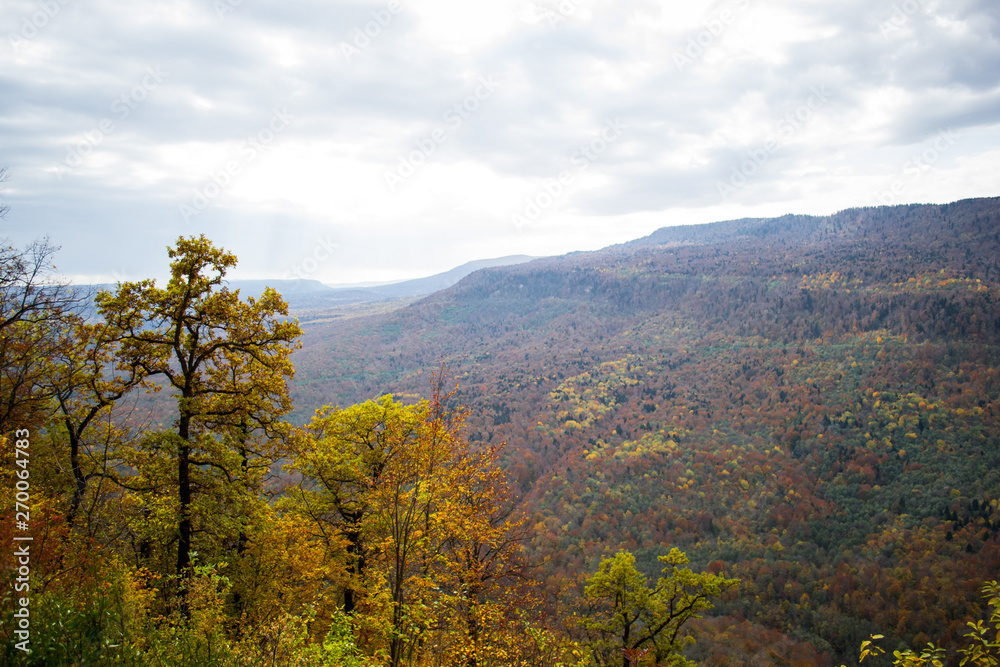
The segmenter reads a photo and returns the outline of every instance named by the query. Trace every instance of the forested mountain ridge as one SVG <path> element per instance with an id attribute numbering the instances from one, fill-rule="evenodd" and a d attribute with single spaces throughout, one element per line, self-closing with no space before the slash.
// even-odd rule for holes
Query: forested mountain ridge
<path id="1" fill-rule="evenodd" d="M 628 330 L 641 319 L 671 311 L 691 316 L 702 325 L 745 331 L 765 326 L 775 337 L 793 339 L 829 328 L 871 330 L 908 327 L 912 308 L 896 308 L 897 302 L 945 305 L 913 324 L 917 334 L 929 327 L 945 332 L 970 326 L 958 304 L 974 292 L 989 294 L 989 285 L 1000 281 L 999 199 L 975 199 L 948 205 L 853 209 L 825 218 L 798 216 L 661 229 L 648 237 L 597 252 L 542 259 L 516 266 L 478 271 L 456 285 L 397 312 L 352 323 L 320 324 L 309 328 L 304 350 L 295 357 L 300 367 L 296 387 L 300 411 L 331 399 L 344 401 L 380 392 L 385 384 L 434 366 L 441 357 L 450 362 L 527 344 L 526 354 L 565 329 L 573 340 L 607 347 L 610 335 Z M 997 321 L 978 319 L 977 335 L 996 334 Z M 846 300 L 860 317 L 848 323 L 841 316 L 847 307 Z M 348 348 L 355 342 L 367 348 L 341 356 L 329 353 Z M 597 340 L 588 341 L 575 331 L 584 323 Z M 321 400 L 308 401 L 317 386 L 325 387 Z M 557 357 L 573 346 L 559 345 Z"/>
<path id="2" fill-rule="evenodd" d="M 738 617 L 781 634 L 793 652 L 851 655 L 871 631 L 917 645 L 929 640 L 953 646 L 965 619 L 980 612 L 979 583 L 1000 573 L 1000 452 L 998 358 L 1000 319 L 1000 198 L 937 205 L 852 209 L 827 217 L 789 216 L 662 229 L 646 238 L 606 249 L 476 272 L 450 288 L 388 315 L 304 326 L 303 349 L 292 356 L 297 372 L 292 391 L 300 420 L 321 403 L 351 403 L 384 393 L 423 393 L 429 370 L 443 360 L 462 381 L 458 399 L 471 406 L 470 436 L 484 442 L 507 441 L 507 465 L 534 516 L 536 556 L 544 560 L 549 591 L 555 591 L 620 546 L 630 547 L 649 572 L 666 544 L 683 547 L 695 565 L 740 576 L 744 587 L 720 608 L 734 619 L 712 627 L 716 642 L 701 643 L 705 661 L 722 665 L 729 649 L 754 644 Z"/>

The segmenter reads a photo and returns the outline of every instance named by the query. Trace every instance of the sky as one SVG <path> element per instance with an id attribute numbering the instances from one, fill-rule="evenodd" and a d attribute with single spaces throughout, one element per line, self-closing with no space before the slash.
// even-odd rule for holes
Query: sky
<path id="1" fill-rule="evenodd" d="M 203 234 L 240 257 L 232 278 L 310 278 L 333 284 L 399 280 L 437 273 L 471 260 L 515 254 L 544 255 L 595 249 L 646 235 L 663 226 L 792 213 L 824 215 L 855 206 L 945 202 L 1000 194 L 1000 4 L 995 0 L 734 0 L 681 2 L 576 0 L 377 0 L 365 3 L 321 0 L 4 0 L 0 5 L 0 166 L 9 168 L 0 202 L 10 206 L 0 236 L 19 246 L 45 235 L 59 247 L 58 270 L 75 282 L 106 282 L 166 276 L 168 247 L 181 235 Z"/>

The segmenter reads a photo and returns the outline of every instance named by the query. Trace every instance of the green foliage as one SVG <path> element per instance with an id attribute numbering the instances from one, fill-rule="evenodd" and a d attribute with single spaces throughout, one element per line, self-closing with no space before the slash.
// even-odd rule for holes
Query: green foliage
<path id="1" fill-rule="evenodd" d="M 129 644 L 129 637 L 121 633 L 121 625 L 129 621 L 120 616 L 112 600 L 105 595 L 95 594 L 82 608 L 78 602 L 56 594 L 35 595 L 31 628 L 30 655 L 26 655 L 9 644 L 5 646 L 6 664 L 45 667 L 50 665 L 99 664 L 142 665 L 138 655 Z"/>
<path id="2" fill-rule="evenodd" d="M 996 581 L 990 581 L 984 585 L 983 590 L 991 614 L 986 624 L 982 621 L 967 622 L 971 630 L 964 636 L 971 641 L 970 646 L 961 650 L 963 657 L 959 665 L 989 666 L 994 667 L 1000 664 L 1000 584 Z"/>
<path id="3" fill-rule="evenodd" d="M 68 588 L 30 594 L 30 654 L 14 649 L 13 642 L 5 642 L 3 655 L 7 658 L 3 664 L 46 667 L 50 665 L 120 665 L 140 667 L 145 663 L 133 642 L 140 636 L 146 620 L 145 607 L 146 598 L 136 585 L 134 575 L 117 558 L 99 562 L 100 580 L 92 580 L 86 568 L 78 569 L 83 580 L 79 589 Z"/>
<path id="4" fill-rule="evenodd" d="M 317 667 L 366 667 L 372 664 L 359 650 L 356 644 L 353 629 L 347 616 L 341 612 L 337 612 L 332 617 L 329 631 L 321 644 L 314 644 L 303 650 L 302 657 L 307 664 Z"/>
<path id="5" fill-rule="evenodd" d="M 991 617 L 986 622 L 978 621 L 966 623 L 972 629 L 964 635 L 969 644 L 957 652 L 962 656 L 959 665 L 969 665 L 973 667 L 995 667 L 1000 664 L 1000 584 L 994 580 L 984 584 L 983 591 Z M 945 650 L 930 644 L 918 652 L 911 650 L 893 651 L 893 667 L 942 667 L 946 664 L 947 654 Z M 860 663 L 867 658 L 884 655 L 885 651 L 874 643 L 878 640 L 883 639 L 884 635 L 873 635 L 870 639 L 862 642 L 860 652 Z"/>
<path id="6" fill-rule="evenodd" d="M 713 607 L 711 600 L 740 582 L 736 579 L 727 579 L 717 575 L 696 573 L 685 566 L 690 562 L 685 554 L 675 547 L 667 554 L 658 558 L 664 564 L 662 575 L 652 587 L 636 568 L 633 553 L 621 550 L 614 556 L 602 560 L 596 573 L 587 580 L 585 595 L 596 604 L 581 622 L 587 633 L 592 654 L 599 666 L 620 664 L 629 667 L 629 655 L 650 655 L 656 663 L 681 666 L 694 665 L 679 654 L 693 639 L 681 636 L 681 630 L 687 622 L 701 617 L 700 613 Z"/>

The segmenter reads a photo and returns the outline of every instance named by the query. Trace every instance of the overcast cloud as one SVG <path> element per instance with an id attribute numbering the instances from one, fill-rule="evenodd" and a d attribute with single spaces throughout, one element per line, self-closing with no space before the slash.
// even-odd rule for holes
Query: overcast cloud
<path id="1" fill-rule="evenodd" d="M 400 279 L 445 270 L 469 260 L 519 253 L 539 255 L 591 249 L 641 236 L 665 225 L 788 213 L 824 214 L 852 206 L 954 200 L 1000 193 L 1000 4 L 993 0 L 723 0 L 719 2 L 456 0 L 345 2 L 250 0 L 3 0 L 0 17 L 0 164 L 11 172 L 0 198 L 12 207 L 0 233 L 19 245 L 45 234 L 60 247 L 59 268 L 78 281 L 103 281 L 165 275 L 167 246 L 180 234 L 204 233 L 240 256 L 237 278 L 310 277 L 332 283 Z"/>

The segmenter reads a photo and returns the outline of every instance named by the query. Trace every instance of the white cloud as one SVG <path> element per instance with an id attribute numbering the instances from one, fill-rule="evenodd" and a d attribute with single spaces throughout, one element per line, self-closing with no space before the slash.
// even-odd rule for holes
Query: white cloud
<path id="1" fill-rule="evenodd" d="M 867 203 L 945 128 L 960 135 L 948 152 L 904 186 L 899 202 L 995 195 L 1000 129 L 1000 7 L 988 0 L 921 1 L 912 12 L 894 0 L 829 2 L 697 1 L 671 5 L 651 0 L 503 0 L 479 5 L 448 0 L 335 2 L 242 1 L 220 16 L 211 3 L 188 1 L 119 3 L 55 0 L 60 11 L 43 19 L 34 0 L 9 0 L 0 7 L 0 22 L 11 32 L 0 51 L 0 165 L 10 166 L 8 236 L 21 243 L 45 232 L 64 247 L 59 263 L 71 275 L 137 274 L 167 263 L 162 248 L 180 233 L 205 232 L 238 252 L 245 275 L 281 275 L 323 235 L 334 235 L 341 250 L 317 274 L 336 282 L 414 276 L 489 255 L 556 253 L 626 240 L 667 224 L 789 212 L 820 213 Z M 515 229 L 510 216 L 572 162 L 573 155 L 609 118 L 626 120 L 629 128 L 528 227 Z M 777 134 L 781 143 L 728 200 L 720 198 L 716 186 Z M 197 215 L 185 221 L 178 210 L 235 159 L 240 168 Z M 248 138 L 263 130 L 277 109 L 286 109 L 295 119 L 250 160 L 240 154 Z M 111 109 L 116 100 L 141 84 L 149 66 L 170 74 L 121 119 Z M 54 168 L 106 117 L 117 124 L 72 170 Z M 438 129 L 446 131 L 398 188 L 387 188 L 386 178 Z M 831 92 L 787 137 L 779 123 L 804 105 L 817 85 Z M 482 76 L 498 84 L 453 126 L 445 115 L 474 95 Z M 343 48 L 367 29 L 356 54 L 346 58 Z"/>

